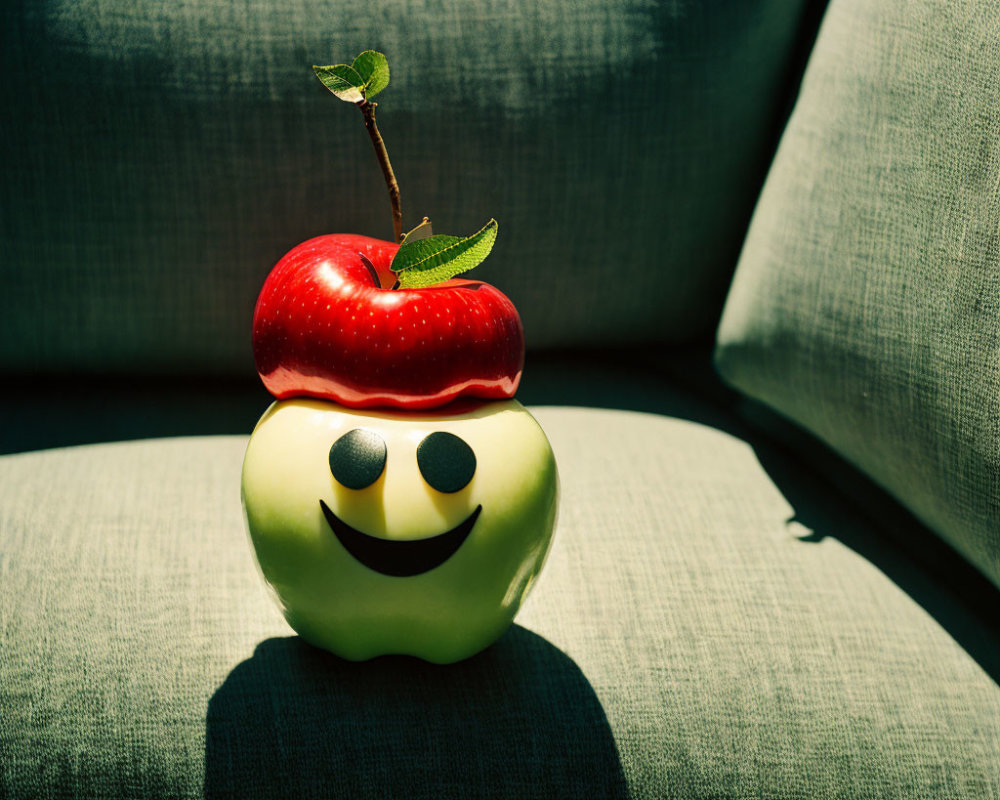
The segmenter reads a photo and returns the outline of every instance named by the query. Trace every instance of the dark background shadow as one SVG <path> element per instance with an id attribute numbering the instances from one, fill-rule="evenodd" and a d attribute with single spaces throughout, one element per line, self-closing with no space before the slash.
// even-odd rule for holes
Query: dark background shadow
<path id="1" fill-rule="evenodd" d="M 224 434 L 247 435 L 273 400 L 251 367 L 244 376 L 169 376 L 104 374 L 10 375 L 5 390 L 0 392 L 0 416 L 8 423 L 0 427 L 0 454 L 104 442 L 164 437 Z M 721 388 L 711 373 L 708 344 L 693 349 L 635 348 L 627 350 L 530 352 L 517 397 L 523 404 L 562 404 L 639 410 L 689 417 L 715 425 L 724 424 L 725 415 L 717 412 Z"/>
<path id="2" fill-rule="evenodd" d="M 209 702 L 207 717 L 205 798 L 447 798 L 456 797 L 525 798 L 616 798 L 628 796 L 624 775 L 610 727 L 594 691 L 574 661 L 543 638 L 515 624 L 493 647 L 461 663 L 442 667 L 407 657 L 384 657 L 361 663 L 346 662 L 293 637 L 268 639 L 258 644 L 253 657 L 236 666 Z"/>

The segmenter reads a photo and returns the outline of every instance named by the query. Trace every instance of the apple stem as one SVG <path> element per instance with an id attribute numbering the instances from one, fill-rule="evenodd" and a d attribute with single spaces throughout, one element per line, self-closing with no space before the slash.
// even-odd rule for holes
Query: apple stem
<path id="1" fill-rule="evenodd" d="M 386 148 L 377 126 L 374 115 L 374 110 L 377 104 L 366 100 L 363 100 L 357 104 L 360 108 L 378 160 L 384 176 L 390 197 L 392 211 L 395 240 L 399 244 L 402 240 L 402 219 L 400 195 L 399 187 L 391 166 Z"/>
<path id="2" fill-rule="evenodd" d="M 363 253 L 359 252 L 358 254 L 363 264 L 367 269 L 375 287 L 381 290 L 382 286 L 377 271 L 369 258 Z"/>

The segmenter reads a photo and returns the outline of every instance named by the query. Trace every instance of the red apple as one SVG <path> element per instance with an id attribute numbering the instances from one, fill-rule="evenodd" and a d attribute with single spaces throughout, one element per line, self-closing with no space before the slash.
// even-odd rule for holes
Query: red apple
<path id="1" fill-rule="evenodd" d="M 339 234 L 312 238 L 287 253 L 269 274 L 258 298 L 253 316 L 253 347 L 257 369 L 268 391 L 278 399 L 307 396 L 330 399 L 349 407 L 391 406 L 408 410 L 434 407 L 461 396 L 495 399 L 514 396 L 524 364 L 524 334 L 519 316 L 511 301 L 491 284 L 458 278 L 425 288 L 392 289 L 397 277 L 388 269 L 399 245 L 359 235 Z M 377 277 L 365 262 L 366 257 L 374 267 Z"/>

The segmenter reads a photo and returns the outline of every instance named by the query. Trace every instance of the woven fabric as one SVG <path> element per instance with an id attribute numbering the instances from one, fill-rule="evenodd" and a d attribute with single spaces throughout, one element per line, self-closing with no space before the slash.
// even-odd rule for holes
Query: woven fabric
<path id="1" fill-rule="evenodd" d="M 717 359 L 720 372 L 733 385 L 807 428 L 879 483 L 1000 585 L 1000 138 L 1000 104 L 1000 16 L 980 3 L 897 0 L 881 3 L 836 0 L 829 8 L 795 109 L 757 209 L 719 329 Z"/>
<path id="2" fill-rule="evenodd" d="M 787 482 L 793 471 L 729 434 L 688 421 L 634 412 L 541 408 L 535 413 L 551 440 L 560 466 L 562 499 L 554 550 L 514 629 L 493 648 L 461 665 L 439 668 L 396 657 L 353 666 L 302 644 L 285 625 L 256 571 L 240 514 L 239 483 L 244 437 L 185 438 L 81 447 L 0 458 L 0 795 L 7 797 L 405 797 L 987 798 L 1000 792 L 1000 647 L 995 639 L 942 613 L 948 597 L 913 573 L 901 573 L 892 553 L 871 550 L 876 533 L 827 498 L 826 487 Z M 866 542 L 866 558 L 845 545 Z M 954 637 L 976 643 L 967 652 Z"/>
<path id="3" fill-rule="evenodd" d="M 711 333 L 783 111 L 806 0 L 763 0 L 720 6 L 640 0 L 542 0 L 532 3 L 380 0 L 360 10 L 332 0 L 155 3 L 124 0 L 74 2 L 6 4 L 0 14 L 4 75 L 0 95 L 9 123 L 0 128 L 4 180 L 0 186 L 2 268 L 0 366 L 28 371 L 233 372 L 252 370 L 248 328 L 254 300 L 271 266 L 294 245 L 317 234 L 349 232 L 392 238 L 388 196 L 360 114 L 322 89 L 309 66 L 348 60 L 365 48 L 380 48 L 389 58 L 392 82 L 379 98 L 378 121 L 401 187 L 406 227 L 429 215 L 438 233 L 471 234 L 493 216 L 501 228 L 494 254 L 476 273 L 508 294 L 522 313 L 530 347 L 687 340 Z"/>

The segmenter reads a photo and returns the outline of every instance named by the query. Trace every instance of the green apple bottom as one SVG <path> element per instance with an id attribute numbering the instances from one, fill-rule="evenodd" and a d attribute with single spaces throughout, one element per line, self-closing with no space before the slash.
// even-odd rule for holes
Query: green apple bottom
<path id="1" fill-rule="evenodd" d="M 248 444 L 242 471 L 242 497 L 246 521 L 258 564 L 290 626 L 307 641 L 352 661 L 388 654 L 409 654 L 438 664 L 465 659 L 490 645 L 508 628 L 542 567 L 550 545 L 557 512 L 558 480 L 554 456 L 544 433 L 532 415 L 517 401 L 459 402 L 427 411 L 353 410 L 329 401 L 298 398 L 274 402 L 257 424 Z"/>

